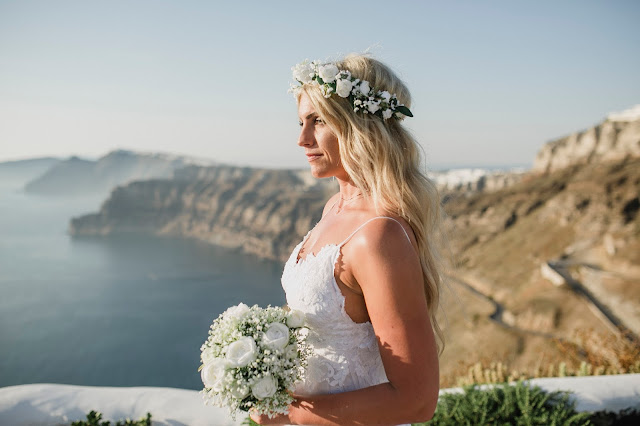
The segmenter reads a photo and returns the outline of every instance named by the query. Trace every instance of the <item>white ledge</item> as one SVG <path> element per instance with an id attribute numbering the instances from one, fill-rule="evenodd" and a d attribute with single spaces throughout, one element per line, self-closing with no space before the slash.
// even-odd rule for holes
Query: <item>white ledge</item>
<path id="1" fill-rule="evenodd" d="M 205 405 L 198 391 L 171 388 L 137 387 L 126 388 L 78 386 L 53 384 L 32 384 L 0 388 L 0 425 L 31 426 L 69 425 L 71 421 L 84 420 L 88 411 L 95 410 L 103 413 L 103 420 L 118 421 L 126 418 L 137 419 L 145 416 L 147 412 L 151 412 L 153 424 L 171 426 L 194 425 L 237 426 L 245 419 L 241 414 L 235 422 L 228 416 L 226 410 Z M 573 392 L 579 411 L 597 411 L 601 410 L 618 411 L 631 407 L 640 409 L 640 374 L 533 379 L 529 382 L 548 391 L 563 390 Z M 451 388 L 440 392 L 462 392 L 461 388 Z"/>
<path id="2" fill-rule="evenodd" d="M 204 404 L 202 397 L 198 391 L 172 388 L 144 387 L 101 387 L 48 384 L 32 384 L 0 388 L 0 425 L 31 426 L 69 425 L 71 421 L 84 420 L 91 410 L 101 411 L 104 420 L 116 421 L 128 418 L 135 420 L 146 416 L 147 411 L 151 413 L 153 425 L 182 426 L 190 425 L 197 426 L 233 426 L 240 425 L 245 417 L 240 415 L 235 422 L 227 415 L 227 410 Z"/>

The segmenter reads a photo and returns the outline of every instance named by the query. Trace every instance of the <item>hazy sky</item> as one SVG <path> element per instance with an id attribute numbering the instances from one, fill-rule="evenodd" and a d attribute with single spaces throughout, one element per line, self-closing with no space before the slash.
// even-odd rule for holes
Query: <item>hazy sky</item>
<path id="1" fill-rule="evenodd" d="M 291 76 L 290 67 L 306 58 L 324 60 L 369 48 L 399 73 L 412 91 L 414 119 L 404 120 L 424 146 L 429 164 L 484 165 L 530 163 L 543 142 L 596 124 L 610 112 L 622 110 L 640 103 L 640 1 L 322 1 L 316 2 L 254 1 L 52 1 L 0 1 L 0 161 L 47 155 L 96 157 L 116 148 L 168 152 L 206 157 L 227 163 L 279 167 L 305 167 L 306 161 L 296 144 L 298 128 L 294 99 L 287 91 Z"/>

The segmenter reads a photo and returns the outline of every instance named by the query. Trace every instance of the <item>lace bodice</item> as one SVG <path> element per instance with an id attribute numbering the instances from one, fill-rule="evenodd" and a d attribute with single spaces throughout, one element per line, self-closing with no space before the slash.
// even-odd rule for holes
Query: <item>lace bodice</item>
<path id="1" fill-rule="evenodd" d="M 376 217 L 364 223 L 340 244 L 329 244 L 324 246 L 315 254 L 309 254 L 303 259 L 298 260 L 299 252 L 309 236 L 311 230 L 294 249 L 284 268 L 282 283 L 286 296 L 288 307 L 305 312 L 309 329 L 308 340 L 313 350 L 313 354 L 308 360 L 305 381 L 298 386 L 296 393 L 304 395 L 336 393 L 359 389 L 388 381 L 384 369 L 373 328 L 371 322 L 359 323 L 354 322 L 345 311 L 345 299 L 335 280 L 334 272 L 341 248 L 355 233 L 372 220 L 386 218 L 397 222 L 394 218 Z"/>

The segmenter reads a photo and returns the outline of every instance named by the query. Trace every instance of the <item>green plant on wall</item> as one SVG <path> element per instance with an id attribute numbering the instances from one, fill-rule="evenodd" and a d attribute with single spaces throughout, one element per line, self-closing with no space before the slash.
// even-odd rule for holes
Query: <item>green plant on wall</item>
<path id="1" fill-rule="evenodd" d="M 441 394 L 434 417 L 431 421 L 420 425 L 523 425 L 554 425 L 558 426 L 581 425 L 588 425 L 590 414 L 576 412 L 575 403 L 567 392 L 547 392 L 538 387 L 531 387 L 522 381 L 514 385 L 500 385 L 485 389 L 475 386 L 469 386 L 464 388 L 462 393 Z"/>
<path id="2" fill-rule="evenodd" d="M 112 422 L 108 421 L 102 421 L 102 413 L 91 410 L 87 415 L 85 420 L 75 421 L 71 423 L 71 426 L 110 426 Z M 151 414 L 147 413 L 146 417 L 144 417 L 138 420 L 131 420 L 129 419 L 117 421 L 113 426 L 151 426 Z"/>

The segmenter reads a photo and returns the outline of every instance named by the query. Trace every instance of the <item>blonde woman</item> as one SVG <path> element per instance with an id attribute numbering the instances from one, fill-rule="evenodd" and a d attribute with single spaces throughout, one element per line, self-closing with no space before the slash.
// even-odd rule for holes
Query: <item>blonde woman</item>
<path id="1" fill-rule="evenodd" d="M 261 424 L 358 425 L 390 425 L 426 421 L 432 417 L 437 401 L 439 385 L 438 352 L 440 332 L 435 316 L 438 303 L 440 276 L 433 236 L 438 231 L 440 203 L 435 186 L 421 173 L 418 145 L 401 121 L 411 115 L 409 91 L 388 67 L 368 56 L 356 55 L 334 63 L 303 63 L 293 68 L 300 128 L 299 144 L 308 160 L 312 175 L 317 178 L 335 177 L 341 190 L 327 201 L 321 220 L 294 250 L 285 266 L 282 281 L 289 307 L 306 312 L 310 342 L 315 350 L 309 360 L 305 381 L 294 391 L 297 401 L 291 405 L 289 415 L 274 418 L 252 415 L 253 420 Z"/>

